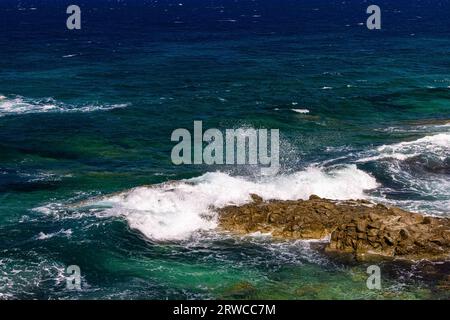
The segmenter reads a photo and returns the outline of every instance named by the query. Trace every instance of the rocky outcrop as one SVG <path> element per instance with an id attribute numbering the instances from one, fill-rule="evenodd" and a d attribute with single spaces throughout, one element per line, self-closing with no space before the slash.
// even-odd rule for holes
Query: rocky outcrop
<path id="1" fill-rule="evenodd" d="M 240 206 L 229 206 L 219 210 L 219 224 L 222 229 L 241 234 L 247 234 L 256 232 L 271 233 L 274 238 L 289 239 L 326 239 L 330 242 L 326 247 L 326 252 L 349 253 L 360 259 L 368 259 L 379 256 L 412 260 L 425 259 L 442 260 L 450 258 L 450 219 L 425 216 L 405 211 L 398 208 L 375 204 L 364 200 L 334 201 L 313 196 L 308 200 L 282 201 L 276 200 L 264 201 L 256 195 L 252 195 L 253 202 Z"/>

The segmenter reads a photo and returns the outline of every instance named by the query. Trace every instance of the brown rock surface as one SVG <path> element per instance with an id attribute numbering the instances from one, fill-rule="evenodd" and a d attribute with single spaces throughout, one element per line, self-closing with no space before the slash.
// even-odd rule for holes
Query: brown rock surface
<path id="1" fill-rule="evenodd" d="M 308 200 L 282 201 L 278 200 L 264 201 L 256 195 L 252 195 L 253 202 L 240 206 L 229 206 L 218 210 L 219 214 L 219 225 L 222 229 L 241 234 L 247 234 L 255 232 L 271 233 L 273 237 L 284 239 L 323 239 L 329 237 L 330 241 L 326 248 L 326 252 L 349 253 L 354 254 L 357 258 L 363 259 L 381 256 L 414 260 L 423 259 L 444 260 L 450 258 L 450 219 L 425 216 L 417 213 L 412 213 L 393 207 L 387 207 L 380 204 L 376 205 L 364 200 L 335 201 L 312 196 Z"/>

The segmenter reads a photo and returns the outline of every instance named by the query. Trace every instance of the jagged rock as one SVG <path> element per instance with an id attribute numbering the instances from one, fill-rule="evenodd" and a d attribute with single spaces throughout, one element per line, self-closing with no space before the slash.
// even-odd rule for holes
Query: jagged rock
<path id="1" fill-rule="evenodd" d="M 257 195 L 252 195 L 253 202 L 240 206 L 229 206 L 219 210 L 219 224 L 222 229 L 241 234 L 246 234 L 256 232 L 271 233 L 273 237 L 285 239 L 324 239 L 329 237 L 329 243 L 326 247 L 326 252 L 350 253 L 363 260 L 381 256 L 413 260 L 424 259 L 442 260 L 450 258 L 450 219 L 426 216 L 379 204 L 375 205 L 365 200 L 335 201 L 324 199 L 314 195 L 307 200 L 285 201 L 274 200 L 270 201 L 265 201 Z"/>

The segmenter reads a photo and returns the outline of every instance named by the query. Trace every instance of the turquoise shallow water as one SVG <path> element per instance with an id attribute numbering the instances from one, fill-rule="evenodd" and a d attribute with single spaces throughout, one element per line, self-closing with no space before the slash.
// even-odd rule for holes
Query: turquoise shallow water
<path id="1" fill-rule="evenodd" d="M 213 1 L 207 6 L 196 0 L 180 6 L 171 2 L 139 4 L 135 1 L 107 3 L 100 1 L 83 3 L 83 28 L 78 33 L 65 30 L 65 6 L 60 2 L 43 1 L 19 5 L 7 0 L 0 7 L 0 124 L 0 298 L 177 299 L 185 298 L 384 299 L 412 299 L 449 298 L 444 279 L 449 273 L 448 264 L 382 264 L 383 291 L 368 290 L 365 283 L 367 265 L 338 261 L 324 255 L 309 242 L 276 243 L 265 237 L 236 238 L 216 232 L 208 206 L 248 200 L 249 192 L 257 192 L 268 198 L 304 198 L 313 193 L 332 198 L 366 197 L 428 214 L 447 216 L 450 208 L 450 106 L 450 47 L 446 0 L 435 7 L 423 2 L 380 4 L 383 9 L 383 29 L 372 33 L 360 24 L 366 20 L 365 5 L 355 1 L 345 4 L 329 1 L 284 1 L 276 6 L 273 1 Z M 174 166 L 170 159 L 172 131 L 177 128 L 193 128 L 193 120 L 202 120 L 205 128 L 280 128 L 282 170 L 276 178 L 262 179 L 254 167 Z M 76 292 L 65 289 L 65 267 L 76 264 L 82 269 L 82 291 Z M 307 109 L 310 113 L 299 113 L 293 109 Z"/>

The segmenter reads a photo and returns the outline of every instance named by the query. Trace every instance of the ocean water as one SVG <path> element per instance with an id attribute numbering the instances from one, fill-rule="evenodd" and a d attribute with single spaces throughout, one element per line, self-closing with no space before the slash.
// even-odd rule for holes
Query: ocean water
<path id="1" fill-rule="evenodd" d="M 245 203 L 254 192 L 266 199 L 306 199 L 312 194 L 335 199 L 364 198 L 431 215 L 448 216 L 450 212 L 450 1 L 378 1 L 382 14 L 382 30 L 370 31 L 365 27 L 367 2 L 357 1 L 183 0 L 173 1 L 31 1 L 2 0 L 0 10 L 0 299 L 432 299 L 449 299 L 448 290 L 440 281 L 450 273 L 449 263 L 382 264 L 382 290 L 367 290 L 367 264 L 336 260 L 320 252 L 321 242 L 274 242 L 266 234 L 240 238 L 216 231 L 217 219 L 211 207 Z M 262 177 L 254 166 L 173 165 L 170 158 L 172 130 L 179 128 L 193 129 L 194 120 L 202 120 L 204 128 L 279 128 L 281 143 L 281 170 L 276 177 Z M 82 30 L 66 30 L 66 7 L 74 2 L 82 8 Z M 82 291 L 67 290 L 65 269 L 72 264 L 81 268 Z"/>

